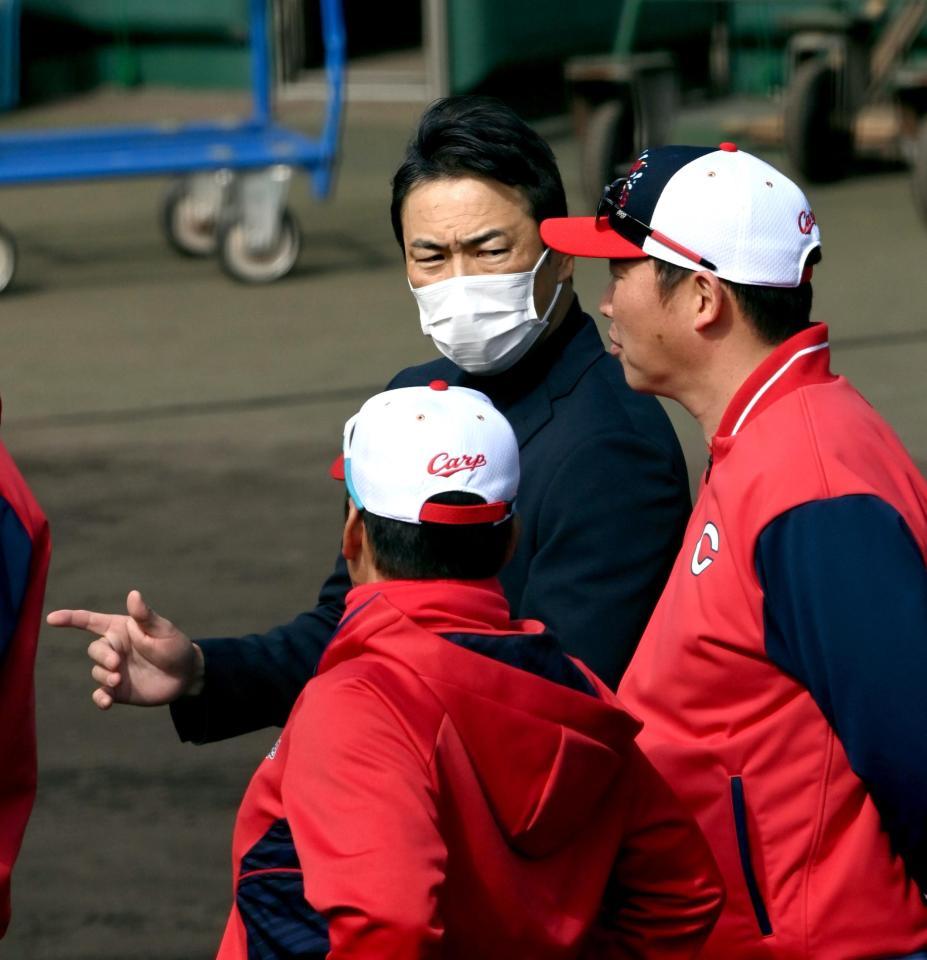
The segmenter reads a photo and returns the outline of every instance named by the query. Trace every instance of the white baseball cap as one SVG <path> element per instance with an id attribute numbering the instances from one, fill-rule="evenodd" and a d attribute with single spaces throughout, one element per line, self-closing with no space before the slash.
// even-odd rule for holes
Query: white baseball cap
<path id="1" fill-rule="evenodd" d="M 821 256 L 808 257 L 820 247 L 820 232 L 808 200 L 800 188 L 774 167 L 726 142 L 718 147 L 668 146 L 645 151 L 625 176 L 606 186 L 594 217 L 551 218 L 542 222 L 540 232 L 545 243 L 553 249 L 578 256 L 617 259 L 637 259 L 650 256 L 693 270 L 706 269 L 733 283 L 779 287 L 796 287 L 810 278 L 811 265 Z"/>
<path id="2" fill-rule="evenodd" d="M 381 517 L 412 523 L 476 524 L 501 522 L 511 516 L 520 474 L 518 444 L 511 426 L 483 393 L 437 380 L 428 386 L 391 389 L 370 398 L 344 426 L 343 456 L 332 465 L 332 476 L 345 480 L 348 492 L 357 507 Z M 434 495 L 453 491 L 477 494 L 483 503 L 460 506 L 426 502 Z"/>

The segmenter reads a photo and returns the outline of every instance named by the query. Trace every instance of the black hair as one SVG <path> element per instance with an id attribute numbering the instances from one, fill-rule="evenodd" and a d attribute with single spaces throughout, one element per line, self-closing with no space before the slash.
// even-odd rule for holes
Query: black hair
<path id="1" fill-rule="evenodd" d="M 405 156 L 392 181 L 391 219 L 397 241 L 403 246 L 401 216 L 403 203 L 410 190 L 420 183 L 446 177 L 481 176 L 519 189 L 528 201 L 532 217 L 539 223 L 545 218 L 567 216 L 566 196 L 555 158 L 548 144 L 512 110 L 500 101 L 490 97 L 458 96 L 435 101 L 425 112 L 413 137 L 407 147 Z"/>
<path id="2" fill-rule="evenodd" d="M 495 525 L 491 523 L 460 525 L 424 522 L 416 524 L 381 517 L 364 510 L 361 514 L 376 567 L 386 578 L 420 580 L 443 579 L 477 580 L 496 576 L 507 559 L 514 521 L 511 517 Z M 472 492 L 449 492 L 433 496 L 428 502 L 457 505 L 473 505 L 485 502 Z"/>
<path id="3" fill-rule="evenodd" d="M 721 279 L 721 283 L 731 294 L 761 340 L 767 345 L 776 346 L 809 326 L 813 295 L 811 281 L 802 283 L 796 287 L 775 287 L 735 283 Z M 661 298 L 665 303 L 679 283 L 693 270 L 653 257 Z M 808 256 L 806 263 L 809 267 L 821 260 L 820 248 L 815 248 Z"/>

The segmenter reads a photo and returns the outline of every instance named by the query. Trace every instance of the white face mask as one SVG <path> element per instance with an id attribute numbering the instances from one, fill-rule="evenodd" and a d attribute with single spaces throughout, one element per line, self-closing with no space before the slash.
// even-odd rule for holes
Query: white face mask
<path id="1" fill-rule="evenodd" d="M 542 317 L 537 316 L 534 300 L 534 278 L 550 250 L 545 250 L 531 271 L 511 274 L 485 274 L 454 277 L 418 288 L 410 287 L 419 307 L 422 332 L 431 337 L 440 352 L 465 371 L 476 374 L 495 374 L 507 370 L 523 357 L 545 329 L 563 284 L 558 283 L 550 304 Z"/>

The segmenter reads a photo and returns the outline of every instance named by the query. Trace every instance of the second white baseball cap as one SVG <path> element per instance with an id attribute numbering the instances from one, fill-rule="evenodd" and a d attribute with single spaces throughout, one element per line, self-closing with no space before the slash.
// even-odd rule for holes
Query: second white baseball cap
<path id="1" fill-rule="evenodd" d="M 511 516 L 519 481 L 519 450 L 511 425 L 483 393 L 466 388 L 449 386 L 443 381 L 433 381 L 429 386 L 400 388 L 374 395 L 345 425 L 343 445 L 343 468 L 333 465 L 332 476 L 343 478 L 355 506 L 382 517 L 413 523 L 475 524 L 500 522 Z M 476 494 L 482 503 L 460 506 L 427 502 L 436 494 L 454 491 Z"/>

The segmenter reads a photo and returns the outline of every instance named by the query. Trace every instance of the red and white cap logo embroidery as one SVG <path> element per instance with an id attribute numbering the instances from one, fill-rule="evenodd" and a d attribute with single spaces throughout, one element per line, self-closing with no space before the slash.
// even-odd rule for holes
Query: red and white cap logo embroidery
<path id="1" fill-rule="evenodd" d="M 809 210 L 801 210 L 798 216 L 798 225 L 800 232 L 804 235 L 810 235 L 816 224 L 816 220 L 813 211 Z"/>
<path id="2" fill-rule="evenodd" d="M 427 468 L 429 473 L 435 476 L 448 477 L 461 471 L 474 470 L 486 465 L 487 460 L 483 453 L 472 455 L 463 454 L 452 458 L 446 451 L 436 455 L 430 460 Z"/>

